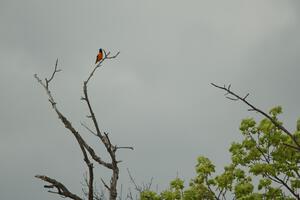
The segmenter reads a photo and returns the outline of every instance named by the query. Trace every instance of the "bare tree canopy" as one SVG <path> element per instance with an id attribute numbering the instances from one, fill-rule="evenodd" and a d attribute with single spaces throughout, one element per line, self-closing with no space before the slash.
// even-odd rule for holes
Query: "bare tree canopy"
<path id="1" fill-rule="evenodd" d="M 110 52 L 106 53 L 104 52 L 104 56 L 93 69 L 86 80 L 84 81 L 83 88 L 83 96 L 81 99 L 87 104 L 90 115 L 86 117 L 91 119 L 95 127 L 91 128 L 83 124 L 82 124 L 87 130 L 100 139 L 111 159 L 111 161 L 104 161 L 94 150 L 82 137 L 78 131 L 74 128 L 69 120 L 65 116 L 57 107 L 57 103 L 51 93 L 49 86 L 52 81 L 57 73 L 61 71 L 61 69 L 58 69 L 58 58 L 56 61 L 53 73 L 49 79 L 45 77 L 45 81 L 43 81 L 39 78 L 37 74 L 34 75 L 39 84 L 44 88 L 47 94 L 53 109 L 56 113 L 61 122 L 66 126 L 64 127 L 71 132 L 75 138 L 81 150 L 84 160 L 88 169 L 88 193 L 87 191 L 88 200 L 93 200 L 95 195 L 94 190 L 94 165 L 92 160 L 104 167 L 112 170 L 112 174 L 109 185 L 102 178 L 101 180 L 105 187 L 109 192 L 109 200 L 115 200 L 117 197 L 117 184 L 119 176 L 119 170 L 118 166 L 119 160 L 117 160 L 116 153 L 118 149 L 129 149 L 133 150 L 133 147 L 121 147 L 112 144 L 110 139 L 108 133 L 101 131 L 94 111 L 93 110 L 88 94 L 88 85 L 97 69 L 99 69 L 105 61 L 116 58 L 120 54 L 118 53 L 110 57 Z M 62 183 L 55 180 L 49 177 L 42 175 L 36 175 L 35 177 L 49 183 L 51 185 L 45 185 L 45 188 L 56 189 L 57 191 L 50 190 L 49 192 L 58 194 L 64 197 L 68 197 L 75 200 L 80 200 L 81 198 L 69 191 Z M 94 129 L 95 131 L 91 130 Z"/>

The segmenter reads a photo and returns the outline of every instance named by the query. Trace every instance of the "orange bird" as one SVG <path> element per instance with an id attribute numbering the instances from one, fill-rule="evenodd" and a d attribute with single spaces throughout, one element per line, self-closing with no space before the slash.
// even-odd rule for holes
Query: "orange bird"
<path id="1" fill-rule="evenodd" d="M 95 64 L 103 59 L 103 51 L 100 47 L 99 51 L 98 55 L 97 55 Z"/>

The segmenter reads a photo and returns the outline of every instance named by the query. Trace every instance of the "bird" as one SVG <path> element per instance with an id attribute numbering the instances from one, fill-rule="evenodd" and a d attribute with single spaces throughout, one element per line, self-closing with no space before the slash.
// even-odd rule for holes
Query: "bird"
<path id="1" fill-rule="evenodd" d="M 103 58 L 103 51 L 100 47 L 99 52 L 96 57 L 96 61 L 95 64 L 102 60 Z"/>

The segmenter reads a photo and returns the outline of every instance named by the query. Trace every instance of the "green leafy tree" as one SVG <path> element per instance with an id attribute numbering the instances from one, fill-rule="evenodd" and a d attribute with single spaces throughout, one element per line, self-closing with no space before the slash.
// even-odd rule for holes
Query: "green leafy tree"
<path id="1" fill-rule="evenodd" d="M 201 156 L 197 159 L 197 163 L 195 167 L 196 173 L 196 177 L 192 179 L 187 187 L 184 187 L 184 181 L 178 178 L 170 182 L 170 188 L 158 194 L 148 190 L 141 193 L 141 200 L 198 200 L 227 199 L 250 200 L 271 200 L 276 199 L 283 200 L 300 199 L 299 193 L 300 189 L 300 172 L 299 168 L 300 164 L 300 120 L 297 121 L 295 132 L 289 132 L 278 118 L 282 111 L 281 106 L 276 106 L 266 113 L 249 103 L 246 99 L 248 95 L 241 97 L 230 90 L 230 87 L 223 87 L 212 84 L 216 87 L 226 91 L 229 99 L 237 101 L 239 100 L 245 102 L 251 109 L 249 110 L 259 112 L 263 117 L 260 121 L 256 121 L 252 118 L 247 118 L 242 120 L 239 128 L 244 140 L 240 142 L 233 142 L 229 149 L 231 156 L 231 163 L 224 167 L 224 171 L 220 174 L 215 174 L 215 166 L 208 158 Z M 144 197 L 147 193 L 147 198 Z"/>

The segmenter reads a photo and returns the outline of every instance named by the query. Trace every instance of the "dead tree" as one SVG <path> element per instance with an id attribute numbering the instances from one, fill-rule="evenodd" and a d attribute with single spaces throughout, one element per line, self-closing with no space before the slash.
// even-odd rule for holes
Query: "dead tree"
<path id="1" fill-rule="evenodd" d="M 47 94 L 50 103 L 53 109 L 56 113 L 59 119 L 75 138 L 81 150 L 83 157 L 85 163 L 87 168 L 87 173 L 86 182 L 88 188 L 86 194 L 88 200 L 100 199 L 95 196 L 96 193 L 94 187 L 94 162 L 99 165 L 106 168 L 112 171 L 110 182 L 108 185 L 102 178 L 101 180 L 105 188 L 109 191 L 109 200 L 116 200 L 118 194 L 117 191 L 117 184 L 119 176 L 119 169 L 118 165 L 121 161 L 117 160 L 116 155 L 117 150 L 122 149 L 129 149 L 133 150 L 133 147 L 121 147 L 112 144 L 108 134 L 100 129 L 97 119 L 92 107 L 88 94 L 88 84 L 96 71 L 96 70 L 100 68 L 105 61 L 116 58 L 119 54 L 119 52 L 113 56 L 111 56 L 109 51 L 103 58 L 93 69 L 83 84 L 83 97 L 81 98 L 86 104 L 88 108 L 89 114 L 88 118 L 92 120 L 93 128 L 91 128 L 84 124 L 80 124 L 84 127 L 91 133 L 97 137 L 101 141 L 110 157 L 110 161 L 103 160 L 99 154 L 95 152 L 93 148 L 87 143 L 81 135 L 72 125 L 68 118 L 58 109 L 57 104 L 50 90 L 49 86 L 52 81 L 57 73 L 61 71 L 58 67 L 58 60 L 56 60 L 54 70 L 50 78 L 45 78 L 44 82 L 37 74 L 33 75 L 38 82 L 45 90 Z M 62 183 L 54 179 L 44 175 L 36 175 L 35 177 L 44 181 L 48 183 L 48 185 L 44 185 L 44 187 L 49 189 L 48 192 L 57 194 L 65 198 L 67 197 L 76 200 L 82 200 L 84 199 L 68 190 L 66 186 Z"/>

